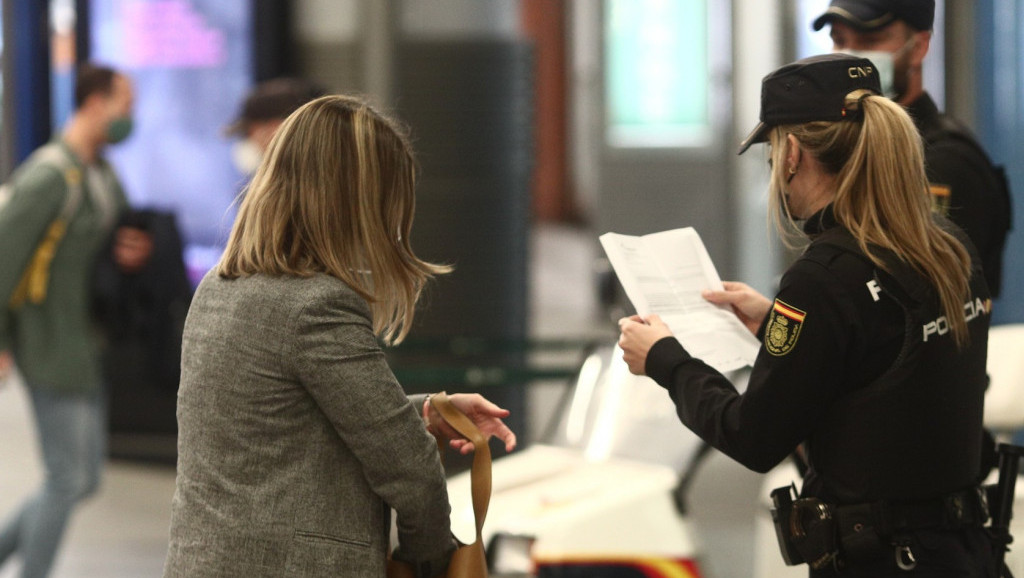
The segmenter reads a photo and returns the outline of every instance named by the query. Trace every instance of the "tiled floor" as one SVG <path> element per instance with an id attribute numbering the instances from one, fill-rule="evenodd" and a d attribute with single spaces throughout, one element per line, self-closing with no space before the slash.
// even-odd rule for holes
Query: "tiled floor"
<path id="1" fill-rule="evenodd" d="M 101 491 L 75 513 L 52 578 L 142 578 L 159 577 L 165 555 L 170 503 L 174 488 L 173 468 L 113 462 L 108 466 Z M 532 333 L 545 337 L 568 337 L 600 333 L 606 329 L 597 314 L 592 281 L 593 262 L 598 248 L 593 236 L 577 229 L 558 227 L 542 227 L 536 231 L 532 251 L 533 263 L 531 281 L 532 309 Z M 0 389 L 0 518 L 5 517 L 38 485 L 41 473 L 27 398 L 20 384 L 8 383 Z M 15 562 L 0 569 L 0 578 L 17 578 Z"/>

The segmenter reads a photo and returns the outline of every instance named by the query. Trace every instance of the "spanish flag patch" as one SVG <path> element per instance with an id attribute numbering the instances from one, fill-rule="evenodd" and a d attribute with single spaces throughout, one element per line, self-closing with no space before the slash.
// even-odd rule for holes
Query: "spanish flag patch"
<path id="1" fill-rule="evenodd" d="M 931 196 L 933 212 L 944 216 L 948 216 L 949 212 L 951 196 L 951 188 L 944 185 L 934 184 L 930 184 L 929 189 Z"/>
<path id="2" fill-rule="evenodd" d="M 806 313 L 781 301 L 776 299 L 770 312 L 764 335 L 764 345 L 769 354 L 776 356 L 782 356 L 788 354 L 796 345 Z"/>

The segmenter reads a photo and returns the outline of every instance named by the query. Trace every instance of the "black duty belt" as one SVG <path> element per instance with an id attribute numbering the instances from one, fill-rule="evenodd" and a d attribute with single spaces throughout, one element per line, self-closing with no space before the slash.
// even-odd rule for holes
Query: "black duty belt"
<path id="1" fill-rule="evenodd" d="M 772 513 L 781 551 L 787 564 L 792 565 L 806 562 L 814 569 L 864 564 L 885 556 L 895 556 L 897 567 L 911 571 L 917 564 L 909 543 L 903 533 L 916 530 L 958 530 L 969 527 L 982 527 L 989 518 L 987 497 L 980 488 L 973 488 L 926 500 L 914 501 L 882 501 L 851 505 L 830 505 L 813 496 L 792 500 L 794 491 L 789 486 L 772 491 L 773 507 Z"/>
<path id="2" fill-rule="evenodd" d="M 918 501 L 883 501 L 853 505 L 841 505 L 834 508 L 841 536 L 859 533 L 866 527 L 873 527 L 880 535 L 891 535 L 902 530 L 917 530 L 926 529 L 955 530 L 967 527 L 984 525 L 989 518 L 989 514 L 986 496 L 982 488 L 971 488 L 936 498 Z"/>

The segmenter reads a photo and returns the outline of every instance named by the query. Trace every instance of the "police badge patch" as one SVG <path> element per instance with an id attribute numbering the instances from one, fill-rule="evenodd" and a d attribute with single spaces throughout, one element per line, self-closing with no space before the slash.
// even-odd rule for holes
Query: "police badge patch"
<path id="1" fill-rule="evenodd" d="M 764 341 L 765 348 L 772 356 L 782 356 L 787 354 L 795 347 L 806 313 L 785 303 L 780 300 L 776 299 L 769 314 L 769 319 L 765 330 Z"/>

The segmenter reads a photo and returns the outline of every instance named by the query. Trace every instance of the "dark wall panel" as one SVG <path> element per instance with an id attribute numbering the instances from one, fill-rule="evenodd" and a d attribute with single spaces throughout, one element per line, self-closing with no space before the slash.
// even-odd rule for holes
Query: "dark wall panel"
<path id="1" fill-rule="evenodd" d="M 472 365 L 513 369 L 523 365 L 522 343 L 528 335 L 527 283 L 532 127 L 531 52 L 525 43 L 508 40 L 491 40 L 401 41 L 395 53 L 395 99 L 397 115 L 410 126 L 422 168 L 412 246 L 423 259 L 455 265 L 455 271 L 431 284 L 421 303 L 410 341 L 425 340 L 439 343 L 466 336 L 501 344 L 470 360 L 442 350 L 427 356 L 426 365 L 464 367 Z M 483 392 L 490 399 L 512 411 L 509 425 L 523 436 L 523 384 L 507 382 Z M 468 388 L 466 384 L 417 384 L 405 381 L 410 391 Z M 399 370 L 409 367 L 401 346 L 392 361 Z"/>

